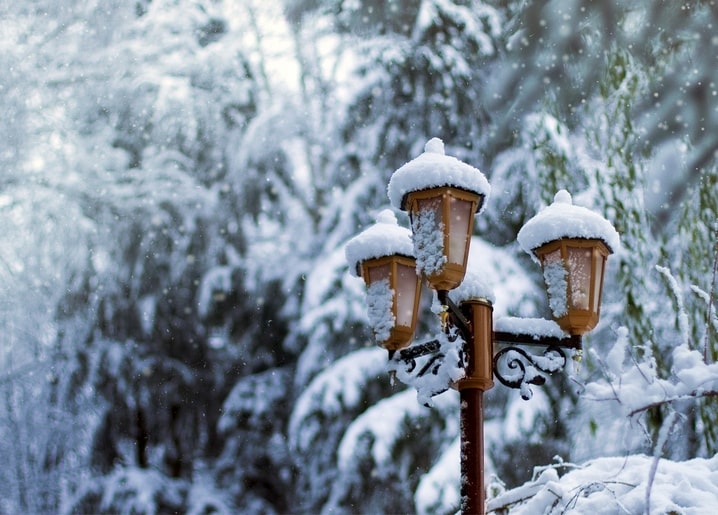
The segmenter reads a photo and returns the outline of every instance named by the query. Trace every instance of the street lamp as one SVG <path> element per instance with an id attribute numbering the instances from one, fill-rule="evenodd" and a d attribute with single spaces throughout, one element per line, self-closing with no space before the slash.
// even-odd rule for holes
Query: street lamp
<path id="1" fill-rule="evenodd" d="M 346 247 L 346 254 L 352 275 L 363 277 L 367 287 L 367 299 L 369 320 L 377 343 L 392 353 L 410 344 L 413 339 L 416 325 L 421 288 L 420 276 L 416 274 L 416 265 L 410 231 L 397 225 L 396 216 L 389 210 L 384 210 L 378 215 L 376 224 L 351 240 Z"/>
<path id="2" fill-rule="evenodd" d="M 401 167 L 392 175 L 388 190 L 392 205 L 410 213 L 412 232 L 412 239 L 417 260 L 417 272 L 424 274 L 432 288 L 438 291 L 446 291 L 456 288 L 462 281 L 465 274 L 473 225 L 474 215 L 481 210 L 484 200 L 490 192 L 489 183 L 478 169 L 444 154 L 443 142 L 437 138 L 433 138 L 426 144 L 424 153 Z"/>
<path id="3" fill-rule="evenodd" d="M 556 321 L 563 330 L 572 335 L 581 335 L 593 329 L 598 323 L 603 280 L 607 256 L 619 245 L 618 235 L 612 225 L 601 216 L 585 208 L 573 205 L 570 194 L 564 189 L 556 194 L 554 202 L 526 223 L 519 232 L 517 238 L 522 248 L 540 262 L 549 298 L 549 305 Z"/>
<path id="4" fill-rule="evenodd" d="M 366 282 L 370 322 L 378 344 L 389 350 L 389 371 L 418 390 L 419 400 L 430 405 L 430 397 L 455 386 L 460 392 L 461 428 L 461 511 L 466 514 L 485 513 L 483 431 L 483 392 L 492 387 L 494 377 L 508 387 L 520 389 L 523 399 L 531 398 L 530 385 L 544 384 L 547 375 L 564 368 L 568 356 L 581 352 L 581 336 L 597 326 L 606 258 L 619 244 L 619 236 L 609 221 L 585 208 L 573 205 L 570 194 L 564 190 L 557 193 L 553 203 L 527 222 L 518 235 L 519 245 L 541 265 L 553 320 L 516 318 L 493 319 L 493 293 L 479 273 L 466 270 L 474 215 L 482 211 L 491 186 L 479 170 L 445 154 L 443 142 L 435 137 L 426 144 L 424 153 L 395 171 L 387 189 L 393 207 L 409 212 L 412 231 L 400 228 L 390 210 L 381 213 L 376 224 L 349 241 L 345 249 L 351 272 L 362 276 Z M 418 313 L 421 275 L 437 294 L 442 331 L 432 340 L 411 344 Z M 538 349 L 538 355 L 527 349 Z"/>

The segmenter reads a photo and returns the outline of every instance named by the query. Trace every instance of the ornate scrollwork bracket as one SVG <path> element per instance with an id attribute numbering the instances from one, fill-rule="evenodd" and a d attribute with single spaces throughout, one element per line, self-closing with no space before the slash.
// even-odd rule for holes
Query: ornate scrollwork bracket
<path id="1" fill-rule="evenodd" d="M 435 339 L 417 343 L 397 351 L 390 351 L 388 368 L 390 375 L 403 383 L 415 387 L 421 404 L 430 405 L 432 397 L 444 392 L 466 376 L 468 363 L 467 341 L 473 341 L 470 323 L 461 311 L 446 297 L 441 301 L 448 311 L 448 323 Z M 519 390 L 523 400 L 529 400 L 533 394 L 531 385 L 543 385 L 549 375 L 562 370 L 567 366 L 569 357 L 581 358 L 581 336 L 557 333 L 554 329 L 546 334 L 527 334 L 519 330 L 515 332 L 496 331 L 492 333 L 493 355 L 491 374 L 506 387 Z M 538 319 L 521 319 L 535 324 Z"/>
<path id="2" fill-rule="evenodd" d="M 528 384 L 540 386 L 546 383 L 546 376 L 562 369 L 566 363 L 566 356 L 562 349 L 557 347 L 549 347 L 540 355 L 534 355 L 519 347 L 510 346 L 502 349 L 494 355 L 494 375 L 503 385 L 515 389 L 520 389 L 523 400 L 529 400 L 532 396 L 532 392 Z"/>
<path id="3" fill-rule="evenodd" d="M 494 339 L 497 346 L 504 345 L 494 355 L 493 363 L 494 369 L 494 376 L 504 385 L 510 388 L 519 389 L 524 400 L 528 400 L 532 397 L 533 393 L 529 385 L 541 386 L 546 383 L 547 376 L 564 369 L 567 364 L 567 352 L 574 356 L 580 354 L 581 342 L 581 336 L 572 336 L 564 338 L 545 337 L 537 338 L 525 335 L 506 333 L 495 333 Z M 526 349 L 531 347 L 542 349 L 537 353 L 533 353 Z"/>

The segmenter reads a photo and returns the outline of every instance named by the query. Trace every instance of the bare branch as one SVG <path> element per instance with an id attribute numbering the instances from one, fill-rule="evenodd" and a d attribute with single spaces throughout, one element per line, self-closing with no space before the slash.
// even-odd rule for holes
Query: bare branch
<path id="1" fill-rule="evenodd" d="M 708 391 L 694 391 L 688 394 L 664 399 L 660 401 L 654 402 L 639 408 L 635 409 L 628 414 L 629 417 L 656 407 L 672 404 L 673 402 L 690 399 L 695 399 L 707 397 L 718 397 L 718 391 L 714 390 L 710 390 Z"/>

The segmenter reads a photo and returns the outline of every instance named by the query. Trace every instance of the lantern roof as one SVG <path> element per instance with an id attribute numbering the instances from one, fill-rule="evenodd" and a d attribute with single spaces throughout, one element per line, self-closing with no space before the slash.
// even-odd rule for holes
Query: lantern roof
<path id="1" fill-rule="evenodd" d="M 404 209 L 404 200 L 407 194 L 417 191 L 421 191 L 437 187 L 448 186 L 470 191 L 488 198 L 490 191 L 490 186 L 487 179 L 481 171 L 474 167 L 465 163 L 454 157 L 445 155 L 444 144 L 440 138 L 432 138 L 426 143 L 424 151 L 421 155 L 405 164 L 395 171 L 390 180 L 388 187 L 388 195 L 392 205 L 398 209 Z M 483 201 L 480 211 L 486 203 Z"/>
<path id="2" fill-rule="evenodd" d="M 391 210 L 387 209 L 380 212 L 376 218 L 376 223 L 353 238 L 346 244 L 345 255 L 352 275 L 357 276 L 359 267 L 363 261 L 374 258 L 379 258 L 397 254 L 409 257 L 414 257 L 413 243 L 411 237 L 411 232 L 407 229 L 399 226 L 395 215 Z"/>
<path id="3" fill-rule="evenodd" d="M 600 215 L 584 207 L 574 205 L 570 193 L 565 190 L 561 190 L 554 196 L 554 202 L 549 206 L 543 209 L 523 226 L 517 236 L 518 243 L 524 251 L 532 255 L 534 250 L 549 242 L 565 238 L 595 239 L 602 240 L 612 252 L 620 248 L 620 239 L 618 233 L 611 223 Z"/>

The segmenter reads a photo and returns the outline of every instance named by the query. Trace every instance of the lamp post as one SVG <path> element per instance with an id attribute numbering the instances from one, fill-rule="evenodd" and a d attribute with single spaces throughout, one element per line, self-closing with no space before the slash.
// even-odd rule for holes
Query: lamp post
<path id="1" fill-rule="evenodd" d="M 435 137 L 426 144 L 424 153 L 395 171 L 387 189 L 393 207 L 409 212 L 411 232 L 398 226 L 395 215 L 389 210 L 382 212 L 374 225 L 346 243 L 346 254 L 351 272 L 366 280 L 370 323 L 378 344 L 389 350 L 389 371 L 417 389 L 420 401 L 430 404 L 431 397 L 453 386 L 459 390 L 461 426 L 461 511 L 465 514 L 485 513 L 483 428 L 483 392 L 493 387 L 494 376 L 507 387 L 520 389 L 523 399 L 531 398 L 530 385 L 544 384 L 546 376 L 565 367 L 568 355 L 581 353 L 581 336 L 597 326 L 606 258 L 619 245 L 619 236 L 609 221 L 585 208 L 573 205 L 569 192 L 559 191 L 551 204 L 526 223 L 518 235 L 519 244 L 541 266 L 553 320 L 508 318 L 499 319 L 495 329 L 493 318 L 493 293 L 482 275 L 466 269 L 475 213 L 481 213 L 491 188 L 481 171 L 444 153 L 443 142 Z M 412 344 L 418 313 L 421 276 L 436 293 L 440 306 L 441 331 L 434 339 Z"/>

